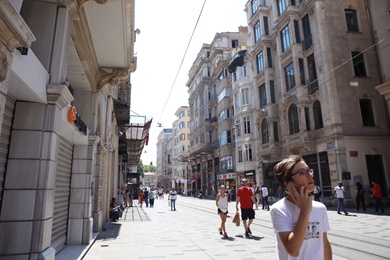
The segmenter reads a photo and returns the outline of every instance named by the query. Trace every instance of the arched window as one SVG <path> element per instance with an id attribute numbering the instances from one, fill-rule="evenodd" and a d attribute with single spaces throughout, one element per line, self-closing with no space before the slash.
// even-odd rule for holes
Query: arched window
<path id="1" fill-rule="evenodd" d="M 320 102 L 318 100 L 316 101 L 315 101 L 313 105 L 313 109 L 314 119 L 315 129 L 318 129 L 323 128 L 323 122 L 321 106 Z"/>
<path id="2" fill-rule="evenodd" d="M 261 125 L 262 140 L 262 144 L 270 143 L 269 142 L 268 127 L 268 123 L 266 119 L 263 119 Z"/>
<path id="3" fill-rule="evenodd" d="M 288 111 L 289 127 L 290 135 L 294 134 L 299 132 L 299 126 L 298 113 L 297 106 L 294 104 L 292 104 L 289 109 Z"/>

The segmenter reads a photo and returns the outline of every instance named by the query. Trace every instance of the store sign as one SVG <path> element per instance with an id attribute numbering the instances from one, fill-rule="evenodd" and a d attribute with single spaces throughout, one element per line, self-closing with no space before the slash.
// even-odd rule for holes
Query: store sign
<path id="1" fill-rule="evenodd" d="M 231 179 L 236 178 L 237 174 L 235 173 L 227 173 L 225 174 L 219 174 L 218 177 L 219 180 L 226 179 Z"/>

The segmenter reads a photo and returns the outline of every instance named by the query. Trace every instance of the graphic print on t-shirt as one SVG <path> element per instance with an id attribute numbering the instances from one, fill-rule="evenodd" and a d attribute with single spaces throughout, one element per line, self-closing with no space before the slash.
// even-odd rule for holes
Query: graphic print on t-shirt
<path id="1" fill-rule="evenodd" d="M 319 222 L 309 222 L 307 228 L 305 236 L 305 240 L 312 239 L 318 239 L 319 237 Z"/>

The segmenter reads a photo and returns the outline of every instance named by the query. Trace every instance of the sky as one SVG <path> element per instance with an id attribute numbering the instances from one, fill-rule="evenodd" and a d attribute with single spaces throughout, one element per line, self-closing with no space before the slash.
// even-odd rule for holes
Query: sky
<path id="1" fill-rule="evenodd" d="M 132 89 L 131 94 L 131 122 L 152 119 L 152 123 L 149 133 L 149 144 L 144 146 L 141 158 L 144 165 L 152 162 L 156 167 L 157 151 L 157 137 L 163 128 L 172 128 L 172 124 L 176 118 L 175 113 L 180 106 L 189 106 L 188 101 L 189 96 L 187 90 L 188 73 L 201 48 L 203 43 L 211 44 L 216 33 L 223 32 L 237 32 L 239 26 L 247 26 L 246 14 L 244 11 L 247 0 L 135 0 L 135 29 L 140 29 L 140 34 L 137 34 L 134 49 L 134 54 L 137 58 L 137 69 L 131 76 Z M 162 127 L 158 127 L 159 122 Z M 203 6 L 201 17 L 200 14 Z"/>

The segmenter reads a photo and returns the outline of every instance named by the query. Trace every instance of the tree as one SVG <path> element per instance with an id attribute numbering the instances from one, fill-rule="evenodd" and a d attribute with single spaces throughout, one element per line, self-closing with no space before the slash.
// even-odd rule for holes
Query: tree
<path id="1" fill-rule="evenodd" d="M 146 172 L 156 172 L 156 166 L 152 165 L 143 165 L 143 171 Z"/>

